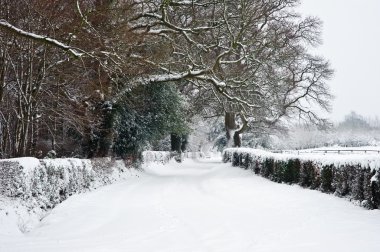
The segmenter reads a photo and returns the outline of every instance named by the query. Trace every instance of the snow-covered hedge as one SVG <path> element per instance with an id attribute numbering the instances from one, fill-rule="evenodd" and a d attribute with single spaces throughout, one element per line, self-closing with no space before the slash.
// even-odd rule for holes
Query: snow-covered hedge
<path id="1" fill-rule="evenodd" d="M 282 183 L 297 184 L 306 188 L 315 189 L 334 194 L 341 197 L 346 197 L 358 203 L 364 207 L 371 209 L 376 208 L 380 209 L 380 155 L 367 155 L 309 154 L 287 154 L 273 153 L 261 150 L 242 148 L 233 148 L 224 150 L 223 157 L 223 162 L 232 162 L 232 166 L 237 166 L 254 171 L 255 173 L 274 181 Z"/>
<path id="2" fill-rule="evenodd" d="M 180 155 L 176 152 L 162 151 L 144 151 L 142 154 L 142 159 L 144 163 L 148 164 L 153 162 L 156 163 L 160 163 L 165 164 L 169 162 L 172 158 L 179 160 L 179 159 L 188 158 L 197 159 L 201 158 L 210 157 L 211 153 L 197 152 L 185 152 Z"/>
<path id="3" fill-rule="evenodd" d="M 142 154 L 142 159 L 144 163 L 150 163 L 152 162 L 165 164 L 169 162 L 171 158 L 176 154 L 171 152 L 165 151 L 144 151 Z"/>
<path id="4" fill-rule="evenodd" d="M 39 159 L 27 157 L 29 158 L 19 158 L 4 160 L 0 160 L 0 195 L 13 198 L 20 198 L 25 201 L 31 202 L 34 207 L 38 206 L 42 208 L 51 208 L 58 204 L 73 194 L 82 192 L 103 185 L 108 184 L 122 176 L 122 174 L 128 170 L 123 160 L 112 160 L 108 158 L 88 160 L 90 159 Z"/>

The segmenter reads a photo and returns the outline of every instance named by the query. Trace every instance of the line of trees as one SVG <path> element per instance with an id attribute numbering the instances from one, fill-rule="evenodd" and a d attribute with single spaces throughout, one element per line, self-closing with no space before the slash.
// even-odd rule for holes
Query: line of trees
<path id="1" fill-rule="evenodd" d="M 327 129 L 321 129 L 312 125 L 306 125 L 302 124 L 294 125 L 290 128 L 288 134 L 276 134 L 276 132 L 268 132 L 268 134 L 260 139 L 262 141 L 257 141 L 258 139 L 247 140 L 247 145 L 251 147 L 262 146 L 272 149 L 303 149 L 323 147 L 334 146 L 350 147 L 371 146 L 380 146 L 380 124 L 378 118 L 367 118 L 355 112 L 351 112 L 344 117 L 344 120 L 336 123 L 331 127 Z"/>
<path id="2" fill-rule="evenodd" d="M 328 111 L 331 97 L 326 82 L 333 73 L 326 59 L 308 53 L 310 48 L 318 45 L 320 41 L 320 22 L 317 18 L 303 17 L 295 12 L 298 0 L 103 0 L 18 0 L 0 0 L 0 100 L 0 157 L 31 156 L 43 155 L 49 150 L 55 150 L 61 155 L 79 155 L 88 157 L 116 155 L 120 156 L 135 155 L 141 151 L 147 143 L 153 143 L 170 134 L 184 143 L 189 132 L 187 124 L 195 115 L 209 117 L 224 116 L 227 138 L 236 146 L 241 146 L 241 134 L 247 131 L 275 126 L 287 117 L 297 116 L 314 123 L 325 123 L 312 109 L 317 105 Z"/>

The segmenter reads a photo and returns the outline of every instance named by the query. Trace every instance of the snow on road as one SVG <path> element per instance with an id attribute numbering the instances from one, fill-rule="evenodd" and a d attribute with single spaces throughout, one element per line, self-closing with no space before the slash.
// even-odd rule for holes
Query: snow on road
<path id="1" fill-rule="evenodd" d="M 39 251 L 131 251 L 158 252 L 163 251 L 184 252 L 207 251 L 214 252 L 229 251 L 233 252 L 296 251 L 380 251 L 380 210 L 369 211 L 354 205 L 343 199 L 298 187 L 274 183 L 252 174 L 251 172 L 232 167 L 217 160 L 187 160 L 182 164 L 171 163 L 165 166 L 152 165 L 139 177 L 132 177 L 122 182 L 99 189 L 89 193 L 73 196 L 52 210 L 51 214 L 44 218 L 40 225 L 29 233 L 22 235 L 0 235 L 0 251 Z"/>

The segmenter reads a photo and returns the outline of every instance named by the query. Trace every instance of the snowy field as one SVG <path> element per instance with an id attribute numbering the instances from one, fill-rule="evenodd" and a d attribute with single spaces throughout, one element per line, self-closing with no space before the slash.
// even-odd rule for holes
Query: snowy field
<path id="1" fill-rule="evenodd" d="M 187 160 L 181 164 L 170 162 L 167 166 L 152 164 L 138 177 L 131 177 L 121 182 L 101 188 L 92 192 L 73 196 L 59 205 L 35 228 L 31 232 L 24 234 L 7 231 L 7 225 L 0 225 L 0 250 L 5 252 L 18 251 L 42 252 L 47 251 L 138 251 L 155 252 L 162 251 L 185 252 L 203 251 L 212 252 L 229 251 L 233 252 L 288 251 L 357 251 L 376 252 L 380 251 L 380 210 L 369 211 L 358 207 L 343 199 L 298 187 L 275 183 L 257 176 L 250 172 L 221 163 L 219 159 L 208 159 L 203 161 Z"/>
<path id="2" fill-rule="evenodd" d="M 326 152 L 329 153 L 350 154 L 379 154 L 380 152 L 380 146 L 370 146 L 350 147 L 335 146 L 332 146 L 328 147 L 322 147 L 310 149 L 306 149 L 298 151 L 300 153 L 322 153 Z"/>
<path id="3" fill-rule="evenodd" d="M 299 155 L 306 154 L 325 154 L 346 155 L 375 155 L 380 156 L 380 146 L 372 146 L 350 147 L 334 146 L 331 146 L 327 147 L 323 147 L 307 149 L 291 150 L 273 150 L 273 152 L 287 154 L 295 154 Z"/>

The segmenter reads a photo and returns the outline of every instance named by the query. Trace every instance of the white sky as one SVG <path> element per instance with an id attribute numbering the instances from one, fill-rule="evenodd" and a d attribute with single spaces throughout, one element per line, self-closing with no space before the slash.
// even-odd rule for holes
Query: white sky
<path id="1" fill-rule="evenodd" d="M 342 120 L 350 111 L 354 111 L 366 117 L 371 117 L 380 116 L 380 83 L 379 79 L 380 71 L 380 0 L 301 0 L 301 11 L 307 15 L 318 16 L 323 22 L 323 45 L 318 49 L 318 53 L 329 59 L 335 71 L 335 77 L 329 82 L 332 92 L 336 97 L 333 103 L 333 110 L 331 116 L 332 120 Z"/>

